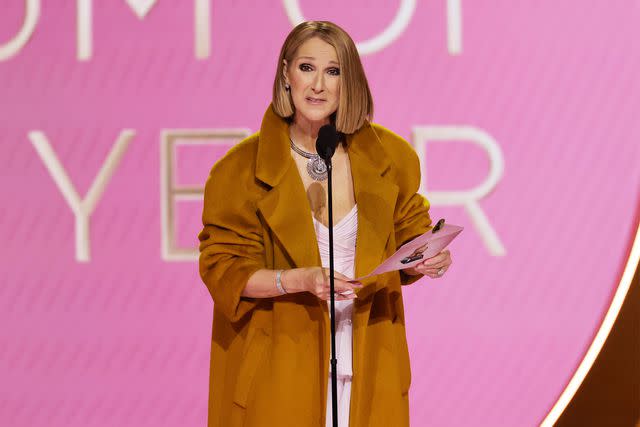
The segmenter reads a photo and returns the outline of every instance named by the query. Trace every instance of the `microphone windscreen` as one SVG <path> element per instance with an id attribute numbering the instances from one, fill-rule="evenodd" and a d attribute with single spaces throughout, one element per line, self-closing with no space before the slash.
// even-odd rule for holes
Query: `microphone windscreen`
<path id="1" fill-rule="evenodd" d="M 319 130 L 318 137 L 316 143 L 316 149 L 318 154 L 326 161 L 330 159 L 333 155 L 337 146 L 339 140 L 339 136 L 336 129 L 334 125 L 329 124 L 322 126 Z"/>

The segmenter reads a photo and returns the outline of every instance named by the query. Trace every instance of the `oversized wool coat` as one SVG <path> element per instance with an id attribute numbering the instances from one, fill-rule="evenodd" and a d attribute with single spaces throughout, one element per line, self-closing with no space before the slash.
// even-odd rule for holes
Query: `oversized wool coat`
<path id="1" fill-rule="evenodd" d="M 311 211 L 302 181 L 290 151 L 287 122 L 275 114 L 270 105 L 265 114 L 259 132 L 240 142 L 213 166 L 205 187 L 203 229 L 199 234 L 200 248 L 199 268 L 201 277 L 214 300 L 210 368 L 209 427 L 270 426 L 324 427 L 329 382 L 330 326 L 327 303 L 308 292 L 265 298 L 249 298 L 240 296 L 250 276 L 259 269 L 286 269 L 321 265 Z M 356 278 L 367 274 L 401 245 L 431 228 L 427 200 L 417 193 L 420 180 L 419 161 L 411 146 L 399 136 L 381 126 L 367 122 L 360 130 L 346 137 L 358 215 L 355 263 Z M 396 271 L 365 280 L 354 301 L 353 324 L 353 376 L 350 416 L 350 427 L 370 426 L 393 427 L 409 426 L 408 392 L 411 380 L 401 285 L 412 283 L 419 278 Z"/>

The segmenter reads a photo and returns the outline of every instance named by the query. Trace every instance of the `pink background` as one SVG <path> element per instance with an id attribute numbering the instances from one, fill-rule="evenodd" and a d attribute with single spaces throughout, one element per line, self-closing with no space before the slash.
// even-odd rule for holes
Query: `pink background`
<path id="1" fill-rule="evenodd" d="M 11 58 L 0 62 L 0 190 L 3 202 L 0 212 L 0 379 L 0 426 L 202 426 L 206 424 L 212 301 L 197 273 L 197 261 L 169 262 L 161 258 L 160 188 L 160 137 L 163 129 L 257 129 L 269 100 L 278 51 L 291 26 L 282 1 L 211 1 L 211 56 L 199 61 L 194 54 L 192 1 L 160 0 L 141 21 L 124 1 L 94 2 L 93 55 L 89 61 L 76 60 L 76 9 L 73 1 L 43 1 L 39 22 L 27 45 Z M 411 141 L 413 126 L 475 126 L 497 140 L 505 160 L 504 174 L 495 189 L 479 202 L 506 250 L 506 256 L 492 256 L 462 206 L 432 206 L 432 216 L 466 228 L 452 246 L 454 265 L 441 280 L 424 279 L 405 290 L 408 337 L 412 361 L 411 416 L 413 426 L 533 426 L 541 422 L 558 398 L 588 348 L 615 291 L 631 239 L 640 193 L 640 2 L 629 0 L 462 1 L 462 53 L 454 56 L 447 51 L 446 1 L 419 1 L 408 26 L 392 45 L 362 58 L 376 103 L 375 120 Z M 83 198 L 119 133 L 126 128 L 136 133 L 90 219 L 91 259 L 87 264 L 75 260 L 74 216 L 28 138 L 29 131 L 42 130 Z M 429 145 L 424 170 L 428 191 L 463 190 L 483 182 L 489 168 L 486 152 L 462 141 Z M 389 24 L 401 1 L 301 1 L 307 19 L 329 19 L 344 27 L 357 42 L 373 37 Z M 224 150 L 204 146 L 182 146 L 177 164 L 179 181 L 202 186 L 211 166 Z M 195 247 L 202 202 L 178 202 L 176 224 L 179 244 Z M 0 6 L 0 46 L 10 40 L 22 25 L 24 1 L 4 0 Z"/>

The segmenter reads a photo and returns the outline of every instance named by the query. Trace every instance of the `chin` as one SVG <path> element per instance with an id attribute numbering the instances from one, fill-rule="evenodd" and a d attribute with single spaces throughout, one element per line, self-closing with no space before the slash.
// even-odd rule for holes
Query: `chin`
<path id="1" fill-rule="evenodd" d="M 324 121 L 329 120 L 329 117 L 336 111 L 334 110 L 324 109 L 320 110 L 320 109 L 314 111 L 310 111 L 307 109 L 299 110 L 300 116 L 309 121 L 314 122 Z"/>

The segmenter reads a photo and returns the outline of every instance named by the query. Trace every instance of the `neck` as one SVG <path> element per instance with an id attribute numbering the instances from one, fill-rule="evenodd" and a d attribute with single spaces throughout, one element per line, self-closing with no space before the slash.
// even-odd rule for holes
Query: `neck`
<path id="1" fill-rule="evenodd" d="M 296 145 L 305 151 L 315 153 L 316 151 L 315 145 L 318 135 L 319 129 L 323 126 L 330 123 L 329 118 L 319 121 L 310 121 L 300 117 L 296 114 L 294 120 L 289 129 L 290 135 Z"/>

